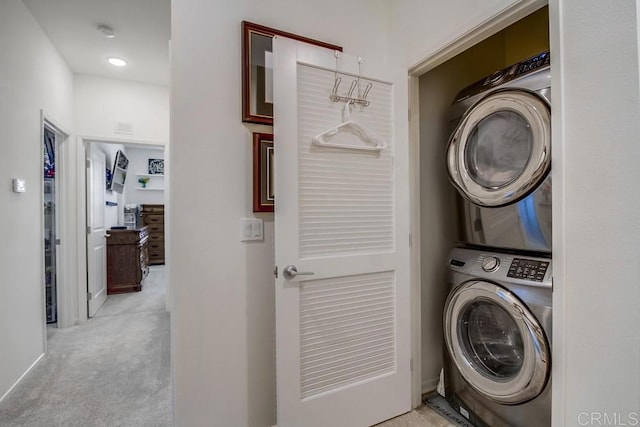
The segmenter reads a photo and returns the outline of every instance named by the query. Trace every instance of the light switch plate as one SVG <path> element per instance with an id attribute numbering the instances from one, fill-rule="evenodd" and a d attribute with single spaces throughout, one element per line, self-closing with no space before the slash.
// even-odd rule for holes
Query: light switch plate
<path id="1" fill-rule="evenodd" d="M 22 193 L 26 192 L 26 182 L 24 179 L 14 178 L 13 181 L 13 191 L 16 193 Z"/>
<path id="2" fill-rule="evenodd" d="M 241 241 L 258 241 L 263 240 L 263 220 L 254 218 L 242 218 L 240 222 L 241 222 Z"/>

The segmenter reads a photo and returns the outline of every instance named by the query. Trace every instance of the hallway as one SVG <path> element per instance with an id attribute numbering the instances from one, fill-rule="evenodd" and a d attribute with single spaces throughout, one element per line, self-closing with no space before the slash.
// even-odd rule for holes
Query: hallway
<path id="1" fill-rule="evenodd" d="M 144 280 L 142 292 L 136 293 L 111 295 L 95 317 L 84 324 L 66 329 L 48 328 L 48 354 L 0 405 L 0 426 L 48 426 L 171 426 L 170 344 L 169 313 L 165 310 L 164 266 L 151 266 L 149 276 Z"/>

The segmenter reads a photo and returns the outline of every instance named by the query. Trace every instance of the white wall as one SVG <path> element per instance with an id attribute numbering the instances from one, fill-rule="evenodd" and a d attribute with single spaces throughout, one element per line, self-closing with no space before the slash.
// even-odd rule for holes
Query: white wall
<path id="1" fill-rule="evenodd" d="M 102 138 L 109 140 L 124 139 L 134 141 L 169 142 L 169 87 L 83 75 L 75 75 L 74 82 L 74 97 L 76 132 L 78 135 Z M 116 122 L 130 123 L 133 127 L 133 135 L 115 133 Z"/>
<path id="2" fill-rule="evenodd" d="M 618 417 L 617 425 L 637 425 L 640 418 L 640 215 L 640 194 L 638 187 L 640 180 L 640 89 L 639 84 L 637 3 L 630 1 L 602 2 L 598 0 L 553 0 L 550 4 L 552 61 L 554 98 L 553 105 L 554 255 L 553 420 L 555 426 L 594 425 L 614 425 L 591 420 Z"/>
<path id="3" fill-rule="evenodd" d="M 268 2 L 253 0 L 214 2 L 185 0 L 172 2 L 172 101 L 171 188 L 173 250 L 171 282 L 181 284 L 176 290 L 172 316 L 175 412 L 176 425 L 193 426 L 225 425 L 236 426 L 270 426 L 276 423 L 275 407 L 274 290 L 274 233 L 272 215 L 265 215 L 265 241 L 256 243 L 240 243 L 238 219 L 252 216 L 251 179 L 251 131 L 259 128 L 241 124 L 241 21 L 246 20 L 344 46 L 345 51 L 384 61 L 387 56 L 387 2 L 382 0 L 324 1 L 275 0 Z M 207 184 L 205 196 L 201 186 Z"/>
<path id="4" fill-rule="evenodd" d="M 126 154 L 129 161 L 128 174 L 125 183 L 125 204 L 164 204 L 165 199 L 164 194 L 164 190 L 138 190 L 142 186 L 138 182 L 138 176 L 135 174 L 148 174 L 148 159 L 164 159 L 164 148 L 139 148 L 129 146 L 126 150 Z M 152 178 L 148 184 L 148 188 L 164 187 L 164 181 L 166 178 L 158 176 Z M 209 185 L 199 185 L 204 194 Z"/>
<path id="5" fill-rule="evenodd" d="M 44 286 L 42 274 L 42 158 L 40 109 L 44 110 L 67 130 L 71 130 L 73 123 L 73 75 L 20 0 L 5 0 L 0 3 L 0 50 L 4 59 L 0 62 L 0 126 L 2 130 L 2 154 L 0 158 L 0 222 L 3 226 L 0 235 L 0 337 L 0 398 L 44 351 Z M 12 193 L 11 180 L 15 177 L 26 179 L 27 192 L 20 194 Z"/>
<path id="6" fill-rule="evenodd" d="M 481 2 L 483 7 L 479 7 L 478 2 L 473 0 L 452 0 L 444 2 L 412 0 L 392 0 L 389 14 L 390 36 L 390 61 L 408 68 L 428 57 L 443 47 L 496 14 L 518 2 L 518 0 L 489 0 Z"/>

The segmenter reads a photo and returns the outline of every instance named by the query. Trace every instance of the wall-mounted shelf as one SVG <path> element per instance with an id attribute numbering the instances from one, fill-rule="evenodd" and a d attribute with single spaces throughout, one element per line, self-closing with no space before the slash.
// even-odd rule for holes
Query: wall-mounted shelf
<path id="1" fill-rule="evenodd" d="M 164 191 L 164 174 L 136 174 L 136 189 L 146 191 Z M 145 185 L 139 180 L 144 178 L 148 179 Z"/>

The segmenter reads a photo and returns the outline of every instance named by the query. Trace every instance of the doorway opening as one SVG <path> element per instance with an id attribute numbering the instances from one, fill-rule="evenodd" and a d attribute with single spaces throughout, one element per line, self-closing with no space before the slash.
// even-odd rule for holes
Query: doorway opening
<path id="1" fill-rule="evenodd" d="M 455 189 L 449 182 L 445 155 L 449 138 L 453 130 L 452 105 L 458 93 L 468 86 L 510 65 L 549 50 L 549 9 L 539 2 L 528 2 L 520 8 L 507 11 L 480 28 L 470 32 L 411 70 L 411 111 L 417 112 L 411 117 L 412 159 L 410 166 L 413 198 L 412 232 L 420 237 L 420 244 L 412 247 L 412 273 L 420 292 L 420 332 L 414 334 L 420 336 L 421 347 L 414 351 L 421 355 L 420 393 L 432 393 L 438 385 L 443 364 L 442 319 L 444 304 L 450 289 L 447 279 L 447 260 L 451 249 L 463 239 L 461 225 L 463 212 Z"/>
<path id="2" fill-rule="evenodd" d="M 98 316 L 101 310 L 110 311 L 109 299 L 123 300 L 124 296 L 141 293 L 135 297 L 143 301 L 145 283 L 149 274 L 155 272 L 153 283 L 159 275 L 164 277 L 165 252 L 165 205 L 167 188 L 165 177 L 165 145 L 137 144 L 123 141 L 89 140 L 85 140 L 86 173 L 86 214 L 87 318 Z M 162 298 L 163 307 L 168 308 L 168 291 L 163 291 L 161 296 L 154 290 L 153 298 Z"/>
<path id="3" fill-rule="evenodd" d="M 43 131 L 43 196 L 44 200 L 43 209 L 44 235 L 44 257 L 45 279 L 45 308 L 47 325 L 56 326 L 58 314 L 57 291 L 57 277 L 58 267 L 57 262 L 58 254 L 56 250 L 59 244 L 58 233 L 58 217 L 56 210 L 59 205 L 56 188 L 56 157 L 58 144 L 55 131 L 49 126 L 45 124 Z"/>
<path id="4" fill-rule="evenodd" d="M 65 144 L 68 139 L 69 135 L 42 111 L 41 116 L 41 151 L 42 179 L 41 183 L 42 205 L 42 263 L 43 302 L 45 338 L 45 349 L 47 337 L 52 334 L 55 328 L 65 326 L 66 319 L 64 313 L 68 305 L 63 295 L 68 291 L 64 288 L 68 286 L 65 274 L 67 270 L 66 264 L 69 260 L 67 253 L 69 242 L 66 241 L 68 236 L 65 232 L 66 196 L 65 188 L 67 180 L 64 175 L 67 171 L 63 160 L 65 151 Z"/>

